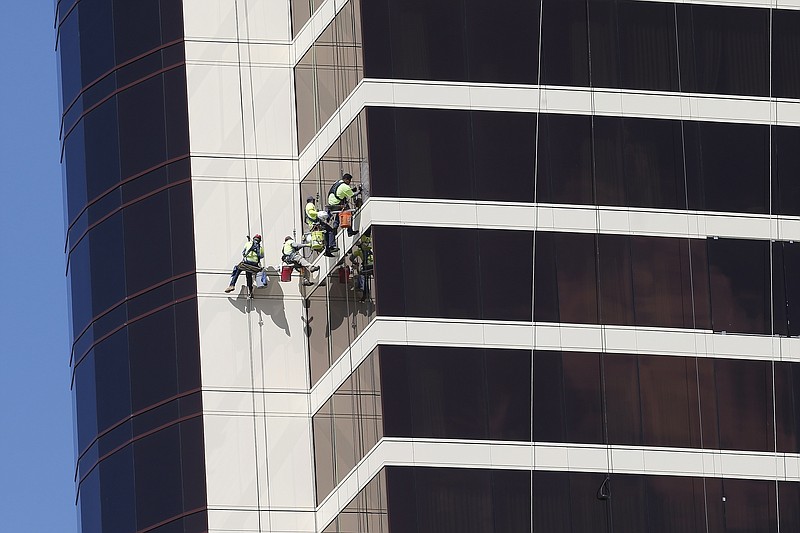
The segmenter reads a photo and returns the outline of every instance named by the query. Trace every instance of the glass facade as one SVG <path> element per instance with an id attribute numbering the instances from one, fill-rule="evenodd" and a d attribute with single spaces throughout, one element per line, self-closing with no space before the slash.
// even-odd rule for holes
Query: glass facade
<path id="1" fill-rule="evenodd" d="M 800 404 L 800 363 L 651 355 L 384 345 L 375 349 L 313 417 L 318 502 L 322 501 L 383 437 L 551 443 L 597 444 L 792 453 L 800 453 L 798 417 L 795 406 Z"/>
<path id="2" fill-rule="evenodd" d="M 76 482 L 81 531 L 198 533 L 207 530 L 197 296 L 189 154 L 188 110 L 183 35 L 183 5 L 181 0 L 148 0 L 133 3 L 116 0 L 61 0 L 57 6 L 57 25 L 62 95 L 62 164 L 65 186 L 66 243 L 73 343 L 71 357 L 76 427 Z"/>
<path id="3" fill-rule="evenodd" d="M 299 149 L 305 146 L 361 78 L 564 86 L 769 97 L 800 98 L 800 39 L 794 29 L 799 21 L 797 11 L 630 0 L 503 0 L 487 4 L 479 0 L 448 0 L 434 4 L 423 0 L 383 0 L 367 2 L 351 1 L 336 18 L 296 67 Z M 305 21 L 315 9 L 310 0 L 293 1 L 299 19 Z"/>
<path id="4" fill-rule="evenodd" d="M 575 109 L 537 113 L 529 108 L 495 112 L 438 100 L 430 106 L 366 106 L 301 181 L 301 197 L 322 197 L 341 174 L 349 171 L 375 198 L 396 199 L 403 209 L 460 202 L 603 206 L 608 212 L 715 214 L 735 238 L 699 237 L 712 231 L 675 228 L 675 238 L 622 233 L 579 233 L 557 224 L 556 231 L 533 231 L 527 218 L 514 230 L 473 227 L 415 226 L 400 221 L 371 226 L 375 255 L 374 310 L 362 316 L 333 273 L 308 299 L 310 386 L 326 391 L 332 379 L 338 386 L 313 416 L 316 502 L 326 510 L 360 478 L 368 454 L 385 438 L 463 441 L 670 449 L 680 453 L 798 454 L 797 363 L 762 354 L 737 358 L 710 346 L 674 350 L 678 355 L 528 349 L 460 348 L 434 338 L 437 321 L 561 324 L 629 327 L 682 338 L 688 332 L 719 340 L 726 334 L 778 337 L 800 337 L 800 293 L 791 274 L 800 268 L 800 247 L 789 237 L 755 240 L 735 223 L 737 213 L 755 219 L 800 216 L 797 183 L 799 129 L 771 117 L 701 120 L 690 114 L 656 118 L 606 116 Z M 642 91 L 689 94 L 724 105 L 719 97 L 800 99 L 800 47 L 798 10 L 626 0 L 377 1 L 354 3 L 353 22 L 364 59 L 356 78 L 405 81 L 600 88 L 632 94 Z M 499 463 L 493 469 L 392 466 L 390 461 L 323 531 L 334 533 L 466 531 L 782 531 L 800 526 L 798 483 L 773 479 L 733 479 L 696 474 L 515 471 Z M 316 59 L 330 36 L 318 40 L 295 69 L 301 152 L 353 89 L 339 73 L 336 98 L 325 98 L 325 63 Z M 374 317 L 395 328 L 395 320 L 410 319 L 426 340 L 383 340 L 343 382 L 333 375 L 347 370 L 344 356 Z"/>
<path id="5" fill-rule="evenodd" d="M 798 493 L 796 484 L 774 481 L 618 474 L 607 476 L 598 473 L 434 468 L 387 466 L 351 501 L 340 515 L 325 529 L 324 533 L 451 532 L 495 533 L 506 532 L 629 532 L 724 531 L 771 532 L 793 530 L 799 526 L 797 511 Z"/>

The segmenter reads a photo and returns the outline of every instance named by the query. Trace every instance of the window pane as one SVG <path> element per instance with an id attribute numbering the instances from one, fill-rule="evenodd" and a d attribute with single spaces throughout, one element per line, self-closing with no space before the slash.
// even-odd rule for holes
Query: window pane
<path id="1" fill-rule="evenodd" d="M 800 11 L 790 10 L 772 10 L 772 95 L 777 97 L 792 98 L 800 98 L 800 34 L 796 31 L 800 24 Z"/>
<path id="2" fill-rule="evenodd" d="M 604 354 L 603 358 L 607 413 L 608 421 L 608 440 L 612 443 L 619 444 L 642 445 L 642 416 L 640 404 L 640 392 L 639 373 L 637 357 L 628 355 Z"/>
<path id="3" fill-rule="evenodd" d="M 180 514 L 183 510 L 180 436 L 178 424 L 134 442 L 134 455 L 137 519 L 137 527 L 142 529 Z"/>
<path id="4" fill-rule="evenodd" d="M 536 272 L 535 299 L 536 305 L 535 320 L 581 323 L 597 323 L 597 287 L 595 267 L 595 236 L 588 234 L 549 233 L 538 232 L 536 236 Z"/>
<path id="5" fill-rule="evenodd" d="M 700 448 L 698 410 L 696 395 L 697 384 L 693 359 L 681 357 L 647 356 L 639 356 L 639 376 L 641 387 L 640 391 L 643 431 L 643 443 L 650 446 L 693 447 Z"/>
<path id="6" fill-rule="evenodd" d="M 692 327 L 692 292 L 688 256 L 688 241 L 684 239 L 672 239 L 632 236 L 631 241 L 631 254 L 633 262 L 633 284 L 635 319 L 636 325 L 671 327 Z"/>
<path id="7" fill-rule="evenodd" d="M 391 42 L 393 77 L 399 79 L 443 80 L 462 81 L 467 79 L 466 57 L 464 48 L 465 36 L 465 17 L 463 0 L 440 0 L 433 2 L 426 0 L 390 0 Z"/>
<path id="8" fill-rule="evenodd" d="M 414 437 L 487 439 L 487 394 L 485 384 L 484 358 L 482 351 L 459 348 L 429 348 L 417 347 L 407 352 Z"/>
<path id="9" fill-rule="evenodd" d="M 563 352 L 562 356 L 564 380 L 565 415 L 565 441 L 570 442 L 598 443 L 603 442 L 603 421 L 600 372 L 600 359 L 597 353 L 571 353 Z"/>
<path id="10" fill-rule="evenodd" d="M 369 146 L 370 193 L 376 196 L 382 196 L 395 197 L 399 195 L 398 185 L 395 128 L 395 110 L 391 108 L 369 107 L 366 112 L 367 128 L 367 135 Z"/>
<path id="11" fill-rule="evenodd" d="M 175 350 L 175 336 L 174 313 L 171 307 L 132 323 L 128 326 L 130 357 L 132 408 L 136 411 L 177 394 L 177 374 Z"/>
<path id="12" fill-rule="evenodd" d="M 466 49 L 468 74 L 465 80 L 478 82 L 533 84 L 537 83 L 539 37 L 538 33 L 540 9 L 538 0 L 496 0 L 489 2 L 478 0 L 465 0 Z M 487 36 L 502 36 L 502 38 L 487 38 Z"/>
<path id="13" fill-rule="evenodd" d="M 800 181 L 797 177 L 800 173 L 800 152 L 796 149 L 800 144 L 800 128 L 790 127 L 772 126 L 772 180 L 773 184 L 772 207 L 774 213 L 796 216 L 800 215 Z"/>
<path id="14" fill-rule="evenodd" d="M 402 231 L 403 237 L 403 251 L 402 262 L 394 267 L 401 268 L 405 287 L 405 304 L 406 316 L 420 317 L 469 318 L 479 317 L 479 291 L 466 289 L 477 285 L 477 232 L 468 229 L 403 227 Z M 379 263 L 382 259 L 376 248 L 376 255 Z M 397 272 L 395 276 L 388 277 L 395 280 L 401 273 Z"/>
<path id="15" fill-rule="evenodd" d="M 593 194 L 592 171 L 593 167 L 591 133 L 592 124 L 590 116 L 542 114 L 539 120 L 540 133 L 537 154 L 537 201 L 549 203 L 593 204 Z"/>
<path id="16" fill-rule="evenodd" d="M 705 5 L 677 5 L 680 54 L 681 81 L 682 91 L 721 94 L 758 95 L 769 96 L 769 10 Z"/>
<path id="17" fill-rule="evenodd" d="M 528 113 L 495 112 L 475 111 L 471 113 L 472 125 L 472 140 L 474 149 L 475 199 L 517 202 L 534 202 L 534 187 L 536 135 L 536 115 Z M 495 9 L 494 4 L 484 3 L 488 8 Z"/>
<path id="18" fill-rule="evenodd" d="M 600 295 L 600 315 L 602 324 L 629 325 L 635 325 L 634 308 L 633 277 L 630 246 L 631 240 L 630 236 L 602 234 L 598 235 Z"/>
<path id="19" fill-rule="evenodd" d="M 409 371 L 405 348 L 397 346 L 380 346 L 379 351 L 381 396 L 383 419 L 383 433 L 387 436 L 409 437 L 413 436 L 412 427 L 412 417 L 410 399 Z"/>
<path id="20" fill-rule="evenodd" d="M 163 162 L 166 158 L 166 138 L 163 82 L 160 75 L 138 84 L 124 91 L 117 96 L 118 105 L 121 172 L 125 178 Z"/>
<path id="21" fill-rule="evenodd" d="M 470 111 L 460 110 L 396 109 L 397 170 L 399 178 L 399 193 L 401 197 L 424 198 L 474 199 L 474 180 L 471 164 L 471 136 Z"/>
<path id="22" fill-rule="evenodd" d="M 542 8 L 541 65 L 541 84 L 575 86 L 589 86 L 588 31 L 585 0 L 543 0 Z"/>
<path id="23" fill-rule="evenodd" d="M 723 479 L 725 502 L 725 518 L 730 531 L 732 525 L 739 531 L 746 531 L 750 533 L 772 533 L 778 531 L 777 518 L 776 485 L 774 481 L 770 481 L 735 479 Z"/>
<path id="24" fill-rule="evenodd" d="M 531 432 L 531 355 L 530 351 L 514 350 L 486 350 L 486 368 L 488 411 L 488 438 L 494 440 L 530 441 L 532 437 Z"/>
<path id="25" fill-rule="evenodd" d="M 531 303 L 533 279 L 533 237 L 532 232 L 492 230 L 482 230 L 477 232 L 478 240 L 478 278 L 472 282 L 481 297 L 481 318 L 489 320 L 509 320 L 530 322 L 532 318 Z M 513 283 L 513 290 L 509 290 L 509 282 Z"/>
<path id="26" fill-rule="evenodd" d="M 687 179 L 689 186 L 689 208 L 716 211 L 732 211 L 750 213 L 769 213 L 769 126 L 750 124 L 731 124 L 711 122 L 685 122 Z"/>
<path id="27" fill-rule="evenodd" d="M 772 400 L 772 379 L 771 366 L 768 362 L 739 360 L 718 359 L 714 360 L 716 392 L 719 417 L 720 449 L 732 449 L 762 451 L 774 451 Z"/>
<path id="28" fill-rule="evenodd" d="M 712 318 L 714 331 L 763 334 L 770 334 L 770 262 L 768 241 L 721 239 L 709 239 L 708 248 Z"/>
<path id="29" fill-rule="evenodd" d="M 589 3 L 591 63 L 592 86 L 599 87 L 630 88 L 668 91 L 677 89 L 677 49 L 675 41 L 674 7 L 669 4 L 616 0 L 600 0 Z"/>

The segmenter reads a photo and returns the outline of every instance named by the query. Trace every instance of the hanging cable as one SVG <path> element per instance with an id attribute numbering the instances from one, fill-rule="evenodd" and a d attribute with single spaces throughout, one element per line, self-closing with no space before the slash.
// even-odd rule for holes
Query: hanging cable
<path id="1" fill-rule="evenodd" d="M 700 427 L 699 436 L 701 450 L 705 449 L 704 444 L 703 419 L 700 374 L 697 340 L 695 336 L 695 359 L 696 392 L 698 400 L 698 422 Z M 689 210 L 688 181 L 688 166 L 686 160 L 686 147 L 685 122 L 683 118 L 680 122 L 684 189 L 684 196 L 685 208 Z M 697 330 L 697 316 L 694 286 L 694 273 L 693 256 L 691 246 L 691 239 L 687 239 L 687 245 L 692 311 L 692 325 Z M 675 28 L 676 50 L 679 94 L 683 94 L 680 57 L 679 49 L 677 50 L 679 39 L 677 24 L 678 17 L 677 4 L 674 4 L 673 11 L 676 23 Z M 704 519 L 706 532 L 709 533 L 708 502 L 708 490 L 706 478 L 703 476 Z M 691 114 L 691 105 L 689 109 Z"/>
<path id="2" fill-rule="evenodd" d="M 586 1 L 585 5 L 588 51 L 587 57 L 590 93 L 590 138 L 592 187 L 593 203 L 595 207 L 595 221 L 598 232 L 601 228 L 600 211 L 598 201 L 596 173 L 595 120 L 596 108 L 596 98 L 593 80 L 591 35 L 591 27 L 588 22 L 591 18 L 590 2 Z M 605 330 L 601 325 L 603 332 L 601 336 L 600 367 L 600 379 L 602 403 L 603 435 L 606 452 L 606 480 L 598 491 L 598 498 L 605 500 L 610 499 L 610 476 L 613 471 L 613 455 L 608 433 L 608 410 L 605 375 L 605 355 L 607 351 L 607 341 Z M 598 284 L 600 279 L 599 240 L 599 233 L 595 233 L 595 275 Z M 608 504 L 606 513 L 608 530 L 613 532 L 613 508 Z M 602 298 L 598 293 L 596 310 L 598 318 L 602 317 Z"/>
<path id="3" fill-rule="evenodd" d="M 538 186 L 539 149 L 540 121 L 543 93 L 541 76 L 542 68 L 542 37 L 544 1 L 540 2 L 538 45 L 537 86 L 538 92 L 535 126 L 534 155 L 533 203 L 534 213 L 534 228 L 532 240 L 531 306 L 531 323 L 533 331 L 533 345 L 530 352 L 531 357 L 530 378 L 530 397 L 529 401 L 532 416 L 535 411 L 534 406 L 534 375 L 537 334 L 535 311 L 536 263 L 536 244 L 539 225 Z M 532 467 L 530 478 L 530 501 L 534 503 L 534 470 Z M 534 421 L 533 416 L 530 431 L 530 438 L 532 453 L 535 449 L 534 438 Z M 534 532 L 534 520 L 533 513 L 530 513 L 530 530 Z"/>
<path id="4" fill-rule="evenodd" d="M 252 237 L 250 222 L 249 196 L 247 174 L 247 158 L 244 104 L 244 96 L 241 53 L 241 34 L 239 24 L 239 0 L 234 0 L 234 12 L 236 24 L 237 67 L 239 83 L 242 138 L 242 157 L 244 168 L 245 193 L 247 216 L 248 238 Z M 255 396 L 255 370 L 252 323 L 250 317 L 250 311 L 252 311 L 253 301 L 251 293 L 247 303 L 245 316 L 248 328 L 248 348 L 250 364 L 252 412 L 253 422 L 253 443 L 258 456 L 257 408 Z M 258 510 L 258 520 L 259 530 L 262 530 L 261 517 L 261 499 L 259 461 L 255 460 L 256 491 Z M 252 102 L 252 87 L 251 89 L 251 104 Z M 252 59 L 248 57 L 248 64 Z"/>

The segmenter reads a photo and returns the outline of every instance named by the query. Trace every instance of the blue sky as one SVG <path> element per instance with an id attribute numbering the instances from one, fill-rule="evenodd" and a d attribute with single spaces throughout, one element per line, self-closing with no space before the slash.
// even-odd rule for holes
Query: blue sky
<path id="1" fill-rule="evenodd" d="M 3 82 L 0 86 L 0 189 L 0 276 L 5 289 L 0 300 L 0 485 L 0 530 L 11 532 L 73 533 L 77 531 L 73 478 L 72 414 L 68 360 L 69 341 L 66 295 L 63 210 L 58 131 L 59 118 L 58 86 L 53 24 L 53 0 L 30 0 L 22 2 L 4 2 L 0 26 L 0 70 Z"/>

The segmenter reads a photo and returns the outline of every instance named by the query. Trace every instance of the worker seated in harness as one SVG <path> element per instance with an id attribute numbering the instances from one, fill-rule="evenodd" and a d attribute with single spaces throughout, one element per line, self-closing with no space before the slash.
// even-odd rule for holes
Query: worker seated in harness
<path id="1" fill-rule="evenodd" d="M 300 250 L 305 247 L 311 246 L 307 244 L 297 244 L 291 236 L 286 236 L 282 250 L 282 261 L 298 270 L 302 271 L 304 276 L 303 285 L 307 286 L 314 285 L 310 278 L 311 274 L 319 270 L 319 266 L 312 266 L 310 262 L 301 255 Z"/>
<path id="2" fill-rule="evenodd" d="M 242 251 L 243 260 L 235 266 L 234 266 L 230 280 L 229 285 L 224 292 L 229 293 L 233 291 L 237 280 L 242 271 L 246 273 L 247 286 L 251 297 L 253 292 L 253 274 L 261 272 L 262 268 L 260 262 L 264 255 L 261 243 L 261 234 L 257 234 L 252 237 L 252 241 L 248 235 L 247 242 Z"/>
<path id="3" fill-rule="evenodd" d="M 314 196 L 308 196 L 305 208 L 305 220 L 309 227 L 309 231 L 311 232 L 320 231 L 324 232 L 324 256 L 333 257 L 338 250 L 336 243 L 336 236 L 334 228 L 327 223 L 328 213 L 317 209 Z M 312 242 L 312 250 L 314 247 Z"/>
<path id="4" fill-rule="evenodd" d="M 338 213 L 349 208 L 349 201 L 361 192 L 359 188 L 353 189 L 350 185 L 352 181 L 352 177 L 349 173 L 345 173 L 340 180 L 336 181 L 329 190 L 328 201 L 328 209 L 332 218 L 332 226 L 335 230 L 338 226 Z M 348 229 L 348 235 L 351 236 L 359 232 Z"/>
<path id="5" fill-rule="evenodd" d="M 363 302 L 368 299 L 370 292 L 370 279 L 374 270 L 374 261 L 370 235 L 364 235 L 351 250 L 349 258 L 352 265 L 353 279 L 353 289 L 359 297 L 359 301 Z"/>

